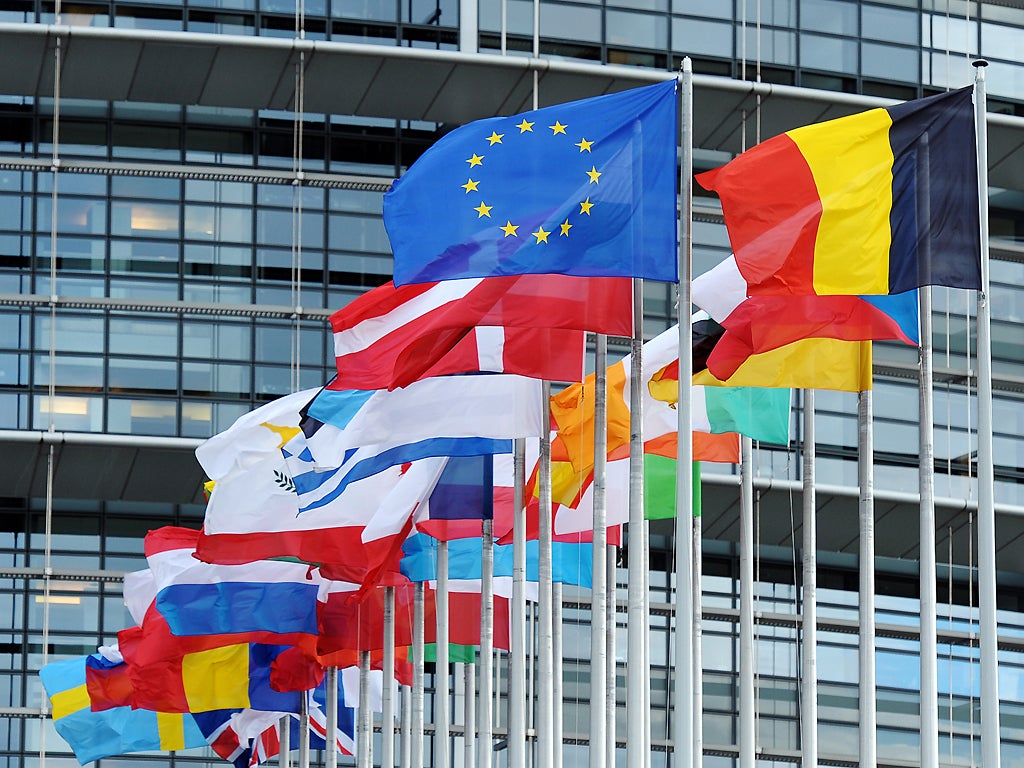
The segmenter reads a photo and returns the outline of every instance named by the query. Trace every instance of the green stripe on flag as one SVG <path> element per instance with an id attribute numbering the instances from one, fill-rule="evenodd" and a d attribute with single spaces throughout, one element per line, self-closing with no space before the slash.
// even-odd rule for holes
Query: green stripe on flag
<path id="1" fill-rule="evenodd" d="M 644 504 L 645 518 L 651 520 L 676 518 L 676 460 L 657 455 L 647 454 L 644 457 Z M 695 517 L 701 515 L 701 479 L 700 462 L 693 462 L 693 512 Z"/>
<path id="2" fill-rule="evenodd" d="M 476 663 L 476 657 L 477 647 L 450 643 L 449 646 L 449 663 Z M 424 662 L 436 662 L 437 650 L 435 642 L 424 645 Z M 410 646 L 407 660 L 412 661 L 412 650 Z"/>

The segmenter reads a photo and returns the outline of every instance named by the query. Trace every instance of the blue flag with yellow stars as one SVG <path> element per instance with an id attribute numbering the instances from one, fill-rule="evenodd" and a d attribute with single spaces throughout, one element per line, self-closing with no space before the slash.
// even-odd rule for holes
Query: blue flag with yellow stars
<path id="1" fill-rule="evenodd" d="M 675 79 L 654 85 L 544 108 L 511 117 L 488 118 L 462 126 L 443 137 L 417 160 L 384 197 L 383 216 L 394 254 L 394 283 L 398 285 L 471 277 L 552 273 L 585 276 L 637 277 L 670 282 L 677 281 L 676 158 L 678 112 Z"/>

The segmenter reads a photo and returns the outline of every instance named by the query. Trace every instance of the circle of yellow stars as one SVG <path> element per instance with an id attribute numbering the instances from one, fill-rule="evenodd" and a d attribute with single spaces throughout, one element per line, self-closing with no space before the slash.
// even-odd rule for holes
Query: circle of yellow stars
<path id="1" fill-rule="evenodd" d="M 482 167 L 487 156 L 485 148 L 485 154 L 474 153 L 465 161 L 469 167 L 467 182 L 461 185 L 467 195 L 472 192 L 483 195 L 485 191 L 480 189 L 481 180 L 473 178 L 474 174 L 473 169 Z M 537 231 L 530 233 L 536 245 L 549 244 L 549 236 L 555 235 L 554 230 L 548 232 L 540 224 Z M 497 227 L 503 234 L 503 238 L 513 237 L 518 238 L 520 225 L 507 220 L 505 224 Z M 471 209 L 477 213 L 477 218 L 492 218 L 493 205 L 487 205 L 482 198 L 479 204 Z M 551 136 L 563 135 L 568 138 L 568 125 L 556 120 L 554 124 L 546 127 L 551 131 Z M 579 216 L 589 216 L 595 204 L 589 195 L 583 200 L 577 202 L 580 207 Z M 593 163 L 591 169 L 584 172 L 588 179 L 588 184 L 599 185 L 602 174 Z M 489 148 L 502 144 L 506 134 L 493 131 L 485 139 Z M 534 133 L 535 121 L 528 121 L 525 117 L 514 127 L 519 129 L 519 134 Z M 595 142 L 582 137 L 573 145 L 579 148 L 579 153 L 591 153 Z M 567 217 L 565 221 L 558 225 L 557 237 L 569 237 L 570 231 L 574 226 Z"/>

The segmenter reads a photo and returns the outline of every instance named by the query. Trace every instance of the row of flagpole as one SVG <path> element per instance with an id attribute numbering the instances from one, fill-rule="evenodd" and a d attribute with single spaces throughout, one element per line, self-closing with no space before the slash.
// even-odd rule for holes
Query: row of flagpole
<path id="1" fill-rule="evenodd" d="M 634 293 L 635 332 L 631 348 L 631 434 L 628 621 L 627 732 L 640 737 L 627 739 L 627 766 L 645 768 L 650 754 L 648 681 L 645 657 L 650 638 L 646 604 L 646 538 L 642 502 L 641 374 L 642 368 L 642 284 L 637 280 Z M 930 289 L 920 290 L 920 443 L 921 765 L 938 764 L 934 484 Z M 677 471 L 676 653 L 673 734 L 675 744 L 693 744 L 691 749 L 676 753 L 676 764 L 701 764 L 701 714 L 699 532 L 692 515 L 692 473 Z M 595 430 L 593 580 L 591 637 L 590 764 L 599 767 L 614 762 L 615 685 L 614 654 L 609 652 L 609 639 L 614 637 L 614 564 L 607 561 L 605 505 L 605 433 Z M 559 642 L 561 594 L 554 588 L 551 569 L 550 443 L 542 440 L 540 470 L 540 563 L 536 764 L 558 768 L 562 741 Z M 860 756 L 872 765 L 877 748 L 874 691 L 874 527 L 872 407 L 870 391 L 862 391 L 858 400 L 860 556 Z M 816 535 L 814 392 L 803 391 L 803 574 L 801 648 L 801 751 L 803 764 L 817 764 Z M 753 766 L 756 752 L 753 632 L 753 500 L 751 440 L 744 437 L 741 446 L 739 723 L 738 732 L 740 767 Z M 994 553 L 991 435 L 991 364 L 989 343 L 986 188 L 980 190 L 984 279 L 978 301 L 979 369 L 979 549 Z M 692 368 L 689 319 L 692 236 L 689 229 L 691 196 L 688 143 L 692 138 L 692 76 L 687 59 L 681 76 L 682 196 L 680 251 L 680 372 Z M 982 663 L 983 751 L 987 765 L 998 765 L 998 703 L 995 648 L 994 557 L 980 557 Z M 493 658 L 493 604 L 484 598 L 481 626 L 479 721 L 469 700 L 476 669 L 467 666 L 466 764 L 489 768 L 491 757 L 491 669 Z M 449 766 L 446 578 L 447 551 L 443 541 L 438 549 L 438 636 L 435 693 L 434 766 Z M 525 627 L 514 622 L 510 665 L 508 742 L 510 767 L 526 768 Z M 513 617 L 525 616 L 524 505 L 525 461 L 522 444 L 517 444 Z M 599 335 L 596 345 L 595 425 L 606 421 L 606 339 Z M 979 183 L 985 185 L 984 70 L 979 65 L 976 83 Z M 394 765 L 392 686 L 385 684 L 383 765 Z M 482 595 L 493 595 L 489 525 L 483 536 Z M 413 732 L 422 734 L 422 675 L 412 693 Z M 692 462 L 692 443 L 679 440 L 678 468 Z M 422 767 L 422 741 L 413 736 L 410 764 Z M 679 435 L 691 432 L 690 409 L 679 408 Z M 394 678 L 393 637 L 385 656 L 386 683 Z M 689 377 L 680 374 L 680 403 L 689 402 Z M 369 765 L 369 746 L 360 748 L 360 766 Z M 361 683 L 360 712 L 369 712 Z M 369 724 L 360 730 L 363 743 L 369 743 Z M 422 630 L 420 626 L 419 671 L 422 667 Z"/>

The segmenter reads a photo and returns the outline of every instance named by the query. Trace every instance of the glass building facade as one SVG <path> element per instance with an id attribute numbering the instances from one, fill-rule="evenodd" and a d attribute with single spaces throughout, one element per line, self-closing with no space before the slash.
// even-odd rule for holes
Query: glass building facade
<path id="1" fill-rule="evenodd" d="M 548 61 L 674 71 L 688 55 L 702 83 L 756 81 L 812 91 L 818 113 L 860 97 L 910 99 L 969 83 L 972 57 L 986 57 L 989 107 L 1008 139 L 990 190 L 1002 765 L 1024 765 L 1024 209 L 1024 7 L 1014 2 L 818 0 L 478 0 L 475 29 L 465 29 L 466 7 L 455 0 L 257 0 L 54 2 L 11 0 L 0 7 L 0 59 L 10 74 L 0 76 L 0 457 L 0 614 L 0 768 L 56 766 L 77 764 L 40 710 L 39 666 L 47 660 L 92 652 L 132 622 L 121 596 L 122 573 L 142 568 L 144 532 L 165 524 L 200 525 L 202 517 L 201 473 L 190 453 L 197 443 L 273 397 L 326 382 L 334 365 L 327 315 L 391 276 L 390 248 L 381 219 L 381 197 L 388 184 L 453 125 L 424 119 L 413 94 L 399 90 L 356 114 L 247 107 L 169 92 L 158 99 L 104 97 L 103 83 L 77 83 L 69 62 L 66 91 L 54 99 L 52 64 L 32 86 L 16 77 L 19 40 L 119 29 L 117 40 L 195 45 L 197 60 L 231 49 L 230 39 L 257 36 L 449 53 L 464 50 L 522 58 L 532 55 L 535 7 L 539 9 L 539 56 Z M 980 762 L 974 301 L 965 291 L 933 290 L 940 765 L 969 766 Z M 897 344 L 876 344 L 874 397 L 877 507 L 877 684 L 879 765 L 915 765 L 920 745 L 918 531 L 913 495 L 918 490 L 917 350 Z M 823 762 L 858 765 L 857 397 L 820 391 L 816 399 L 819 542 L 818 609 L 819 737 Z M 790 446 L 760 445 L 755 454 L 759 493 L 756 587 L 757 734 L 761 766 L 800 762 L 800 562 L 801 396 L 796 393 Z M 736 766 L 739 575 L 734 467 L 706 464 L 704 532 L 704 738 L 706 766 Z M 651 690 L 654 766 L 667 765 L 671 748 L 672 528 L 654 523 L 651 541 Z M 587 765 L 589 630 L 588 596 L 565 590 L 564 715 L 566 765 Z M 729 254 L 728 238 L 714 197 L 695 199 L 694 274 L 700 274 Z M 645 330 L 650 337 L 675 321 L 675 286 L 646 285 Z M 221 764 L 200 751 L 103 759 L 101 767 Z M 728 160 L 730 142 L 711 140 L 694 148 L 698 171 Z M 619 739 L 625 740 L 625 613 L 619 612 Z M 724 131 L 756 142 L 758 114 L 735 108 Z M 47 479 L 47 432 L 59 435 L 54 475 Z M 239 82 L 264 76 L 259 57 L 235 72 Z M 698 136 L 716 135 L 698 99 L 695 115 Z M 500 691 L 507 685 L 505 656 L 497 664 Z M 502 698 L 496 720 L 500 732 L 508 712 Z M 52 488 L 52 518 L 47 525 L 47 488 Z M 114 82 L 119 62 L 105 63 Z"/>

